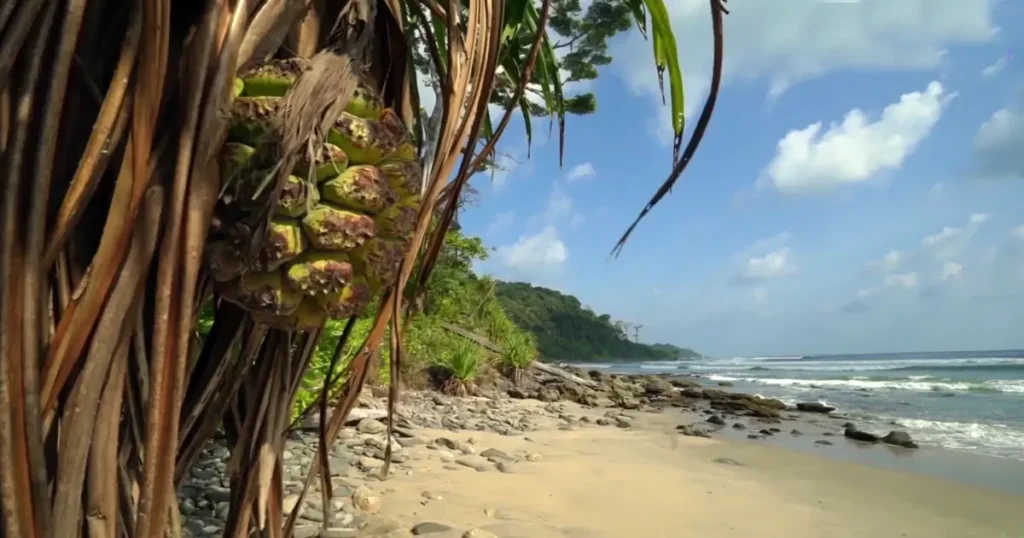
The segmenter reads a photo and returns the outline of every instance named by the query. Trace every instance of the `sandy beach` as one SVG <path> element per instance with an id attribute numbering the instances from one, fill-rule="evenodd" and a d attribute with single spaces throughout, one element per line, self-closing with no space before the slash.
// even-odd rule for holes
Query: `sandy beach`
<path id="1" fill-rule="evenodd" d="M 674 429 L 678 416 L 637 414 L 633 427 L 543 431 L 519 438 L 481 432 L 461 435 L 440 431 L 428 433 L 469 443 L 481 450 L 492 448 L 513 456 L 539 455 L 538 461 L 514 464 L 511 473 L 485 472 L 449 465 L 429 456 L 415 463 L 411 474 L 400 474 L 379 485 L 385 490 L 383 512 L 412 526 L 425 521 L 442 523 L 455 529 L 482 528 L 502 538 L 591 537 L 776 537 L 799 538 L 894 537 L 1016 537 L 1024 532 L 1024 497 L 907 472 L 877 468 L 755 443 L 679 436 Z M 423 492 L 441 499 L 426 501 Z M 577 407 L 566 412 L 586 413 Z M 456 530 L 445 534 L 462 537 Z"/>
<path id="2" fill-rule="evenodd" d="M 397 409 L 391 473 L 381 480 L 387 427 L 381 419 L 386 400 L 368 390 L 328 454 L 334 495 L 326 508 L 317 481 L 300 505 L 301 477 L 316 456 L 315 420 L 290 434 L 283 454 L 284 512 L 297 512 L 296 538 L 351 538 L 429 536 L 433 538 L 752 538 L 950 537 L 1017 538 L 1024 535 L 1024 463 L 928 447 L 908 448 L 881 440 L 885 431 L 874 431 L 868 443 L 849 438 L 865 435 L 832 409 L 797 410 L 777 401 L 700 385 L 689 379 L 591 374 L 594 380 L 534 376 L 523 386 L 495 385 L 470 398 L 454 398 L 428 391 L 404 392 Z M 221 536 L 230 496 L 225 473 L 228 449 L 213 439 L 179 491 L 179 503 L 187 537 Z"/>

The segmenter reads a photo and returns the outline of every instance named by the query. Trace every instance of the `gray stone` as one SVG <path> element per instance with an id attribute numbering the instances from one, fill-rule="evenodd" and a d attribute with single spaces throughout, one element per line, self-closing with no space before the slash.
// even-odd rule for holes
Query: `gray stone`
<path id="1" fill-rule="evenodd" d="M 228 517 L 230 509 L 230 502 L 219 502 L 216 506 L 216 514 L 217 518 L 223 521 L 226 521 Z"/>
<path id="2" fill-rule="evenodd" d="M 320 535 L 320 530 L 317 526 L 305 525 L 297 525 L 294 529 L 293 538 L 314 538 Z"/>
<path id="3" fill-rule="evenodd" d="M 363 535 L 355 528 L 337 527 L 329 527 L 322 530 L 319 533 L 320 538 L 357 538 Z"/>
<path id="4" fill-rule="evenodd" d="M 496 463 L 496 467 L 500 472 L 508 474 L 514 473 L 514 466 L 511 462 L 507 461 L 499 461 Z"/>
<path id="5" fill-rule="evenodd" d="M 214 485 L 207 488 L 206 495 L 209 500 L 215 503 L 230 501 L 231 496 L 231 492 L 229 488 Z"/>
<path id="6" fill-rule="evenodd" d="M 394 531 L 403 529 L 403 524 L 395 518 L 384 516 L 377 516 L 367 520 L 366 525 L 360 529 L 360 537 L 377 537 L 384 536 Z"/>
<path id="7" fill-rule="evenodd" d="M 479 472 L 487 471 L 493 468 L 493 464 L 485 458 L 478 456 L 464 456 L 456 459 L 456 463 L 468 467 L 472 468 Z"/>
<path id="8" fill-rule="evenodd" d="M 886 444 L 901 446 L 907 448 L 918 448 L 918 446 L 907 432 L 903 431 L 891 431 L 881 439 Z"/>
<path id="9" fill-rule="evenodd" d="M 376 434 L 383 433 L 387 429 L 386 425 L 375 419 L 369 418 L 365 418 L 360 420 L 357 426 L 357 431 L 366 434 Z"/>
<path id="10" fill-rule="evenodd" d="M 321 510 L 310 507 L 305 509 L 300 517 L 305 520 L 319 523 L 324 521 L 324 515 Z"/>
<path id="11" fill-rule="evenodd" d="M 419 536 L 422 535 L 432 534 L 445 532 L 453 529 L 453 527 L 435 522 L 428 522 L 430 521 L 420 523 L 412 527 L 411 534 Z"/>
<path id="12" fill-rule="evenodd" d="M 359 466 L 367 470 L 375 470 L 383 467 L 384 463 L 381 459 L 377 459 L 369 456 L 364 456 L 359 458 Z"/>
<path id="13" fill-rule="evenodd" d="M 496 458 L 497 459 L 502 459 L 508 461 L 515 461 L 515 458 L 504 452 L 500 450 L 492 448 L 481 451 L 480 456 L 490 459 Z"/>

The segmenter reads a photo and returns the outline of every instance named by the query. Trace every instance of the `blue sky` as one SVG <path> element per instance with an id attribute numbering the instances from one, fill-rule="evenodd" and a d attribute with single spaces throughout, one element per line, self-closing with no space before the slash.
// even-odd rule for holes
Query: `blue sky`
<path id="1" fill-rule="evenodd" d="M 481 235 L 495 253 L 478 268 L 504 279 L 523 280 L 574 294 L 596 311 L 644 325 L 640 338 L 691 347 L 710 355 L 761 355 L 1024 347 L 1024 39 L 1024 2 L 1013 0 L 868 0 L 840 5 L 815 0 L 731 0 L 726 25 L 726 80 L 714 117 L 701 149 L 673 193 L 642 223 L 619 259 L 608 259 L 615 241 L 668 173 L 671 156 L 667 109 L 661 106 L 649 46 L 635 32 L 614 42 L 614 61 L 593 84 L 573 89 L 596 91 L 599 111 L 592 116 L 569 118 L 564 168 L 558 168 L 557 138 L 548 139 L 546 120 L 534 120 L 536 138 L 528 161 L 522 128 L 517 122 L 499 144 L 508 172 L 474 179 L 481 201 L 459 218 L 467 233 Z M 667 0 L 678 38 L 691 117 L 695 118 L 706 93 L 711 54 L 708 8 L 706 0 Z"/>

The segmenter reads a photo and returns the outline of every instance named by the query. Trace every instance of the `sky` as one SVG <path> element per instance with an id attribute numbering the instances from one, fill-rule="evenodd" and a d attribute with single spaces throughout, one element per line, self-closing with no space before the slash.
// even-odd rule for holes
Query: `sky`
<path id="1" fill-rule="evenodd" d="M 670 109 L 662 105 L 650 45 L 634 30 L 615 39 L 610 50 L 614 60 L 595 81 L 571 87 L 569 92 L 595 91 L 599 103 L 596 114 L 568 119 L 564 167 L 559 167 L 557 136 L 549 137 L 547 119 L 534 119 L 535 137 L 529 151 L 520 121 L 515 121 L 499 145 L 506 171 L 473 179 L 480 201 L 459 217 L 465 232 L 481 236 L 493 252 L 477 269 L 506 280 L 525 281 L 575 295 L 596 312 L 641 325 L 640 340 L 691 347 L 709 357 L 1024 348 L 1024 0 L 780 0 L 731 0 L 725 23 L 725 79 L 713 119 L 701 147 L 672 193 L 642 222 L 619 258 L 610 258 L 611 247 L 671 170 Z M 707 0 L 666 0 L 678 43 L 687 96 L 688 121 L 694 122 L 708 90 L 712 50 Z"/>

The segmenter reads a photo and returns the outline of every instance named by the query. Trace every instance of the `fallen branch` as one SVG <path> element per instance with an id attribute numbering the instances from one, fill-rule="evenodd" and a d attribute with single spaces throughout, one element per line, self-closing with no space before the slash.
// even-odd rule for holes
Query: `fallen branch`
<path id="1" fill-rule="evenodd" d="M 597 388 L 599 384 L 594 381 L 583 378 L 556 367 L 535 360 L 531 365 L 531 367 L 546 374 L 552 375 L 577 384 L 590 388 Z"/>
<path id="2" fill-rule="evenodd" d="M 598 383 L 578 376 L 556 367 L 535 360 L 530 366 L 539 371 L 586 387 L 593 388 L 598 387 Z M 495 344 L 486 338 L 454 325 L 442 322 L 441 326 L 446 330 L 467 339 L 476 344 L 497 354 L 502 354 L 502 350 Z"/>

